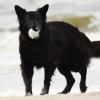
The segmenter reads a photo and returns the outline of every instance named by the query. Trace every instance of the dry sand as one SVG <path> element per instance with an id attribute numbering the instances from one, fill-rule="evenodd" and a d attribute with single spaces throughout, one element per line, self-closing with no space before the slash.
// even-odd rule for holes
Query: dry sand
<path id="1" fill-rule="evenodd" d="M 27 96 L 29 97 L 22 96 L 24 97 L 21 96 L 17 97 L 19 96 L 5 97 L 0 97 L 0 100 L 100 100 L 100 92 L 96 93 L 92 93 L 78 94 L 73 94 L 59 95 L 52 95 L 38 96 Z"/>

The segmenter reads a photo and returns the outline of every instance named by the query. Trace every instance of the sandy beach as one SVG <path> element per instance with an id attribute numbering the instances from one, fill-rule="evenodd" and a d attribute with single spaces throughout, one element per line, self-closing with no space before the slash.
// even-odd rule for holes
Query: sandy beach
<path id="1" fill-rule="evenodd" d="M 66 94 L 62 95 L 63 94 L 57 95 L 52 95 L 38 96 L 27 96 L 29 97 L 22 96 L 18 96 L 4 97 L 0 97 L 0 100 L 100 100 L 100 92 L 96 92 L 98 93 L 91 93 L 77 94 L 68 94 L 64 95 Z"/>

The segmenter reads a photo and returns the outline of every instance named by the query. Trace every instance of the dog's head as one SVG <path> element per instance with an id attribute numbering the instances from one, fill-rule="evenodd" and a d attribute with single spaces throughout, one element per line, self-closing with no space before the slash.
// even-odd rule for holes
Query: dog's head
<path id="1" fill-rule="evenodd" d="M 27 11 L 19 6 L 17 5 L 15 5 L 15 10 L 18 17 L 19 23 L 19 28 L 21 32 L 27 35 L 30 35 L 28 36 L 32 38 L 32 39 L 38 36 L 40 31 L 45 24 L 46 22 L 46 14 L 48 10 L 49 5 L 48 4 L 44 6 L 43 7 L 38 9 L 35 11 Z M 34 36 L 31 36 L 32 35 Z"/>

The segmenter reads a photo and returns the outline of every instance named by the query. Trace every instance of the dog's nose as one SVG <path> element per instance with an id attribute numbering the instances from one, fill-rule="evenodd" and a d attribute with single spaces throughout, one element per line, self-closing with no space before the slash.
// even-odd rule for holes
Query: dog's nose
<path id="1" fill-rule="evenodd" d="M 40 28 L 36 27 L 36 31 L 40 30 L 38 29 Z"/>
<path id="2" fill-rule="evenodd" d="M 39 27 L 37 26 L 33 26 L 32 29 L 36 31 L 40 30 L 39 29 Z"/>

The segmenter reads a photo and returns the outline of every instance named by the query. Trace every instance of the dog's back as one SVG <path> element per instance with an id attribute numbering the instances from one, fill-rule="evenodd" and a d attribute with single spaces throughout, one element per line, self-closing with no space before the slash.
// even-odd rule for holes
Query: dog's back
<path id="1" fill-rule="evenodd" d="M 92 52 L 91 47 L 92 47 L 91 42 L 85 35 L 85 34 L 81 32 L 75 27 L 67 23 L 61 22 L 51 22 L 47 23 L 47 25 L 48 26 L 50 30 L 49 33 L 46 34 L 49 34 L 50 39 L 49 44 L 51 40 L 52 44 L 50 45 L 54 45 L 54 48 L 49 48 L 51 49 L 49 50 L 54 52 L 53 55 L 52 54 L 52 53 L 49 55 L 52 56 L 50 55 L 54 56 L 58 56 L 57 55 L 59 56 L 55 58 L 62 57 L 58 59 L 61 59 L 59 60 L 64 59 L 62 60 L 67 59 L 65 62 L 66 63 L 72 63 L 70 64 L 78 66 L 82 65 L 78 63 L 84 62 L 84 59 L 86 62 L 86 59 L 90 60 L 88 59 L 92 56 Z M 78 61 L 81 60 L 80 62 Z"/>

